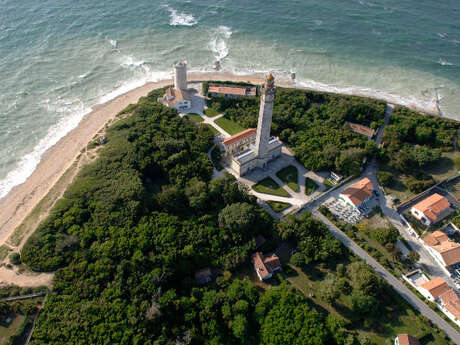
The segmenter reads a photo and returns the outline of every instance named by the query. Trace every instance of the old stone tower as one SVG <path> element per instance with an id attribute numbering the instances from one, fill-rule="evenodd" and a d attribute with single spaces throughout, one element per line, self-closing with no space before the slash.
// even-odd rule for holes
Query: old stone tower
<path id="1" fill-rule="evenodd" d="M 179 61 L 178 61 L 173 64 L 174 74 L 174 88 L 180 90 L 187 90 L 187 63 L 185 60 L 181 60 Z"/>
<path id="2" fill-rule="evenodd" d="M 276 93 L 276 89 L 274 85 L 274 78 L 272 74 L 268 74 L 265 82 L 260 91 L 261 93 L 260 111 L 259 112 L 257 132 L 255 146 L 255 154 L 262 164 L 265 165 L 269 154 L 269 145 L 272 116 L 275 95 Z"/>

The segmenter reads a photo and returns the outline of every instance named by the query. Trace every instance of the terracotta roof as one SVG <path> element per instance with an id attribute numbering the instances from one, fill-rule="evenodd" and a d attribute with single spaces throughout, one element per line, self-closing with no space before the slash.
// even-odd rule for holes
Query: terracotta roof
<path id="1" fill-rule="evenodd" d="M 453 303 L 460 302 L 460 300 L 459 298 L 453 289 L 449 289 L 449 290 L 440 295 L 439 297 L 443 304 Z"/>
<path id="2" fill-rule="evenodd" d="M 413 206 L 416 209 L 421 212 L 431 221 L 436 221 L 440 213 L 445 210 L 451 206 L 447 199 L 443 196 L 437 193 L 435 193 Z"/>
<path id="3" fill-rule="evenodd" d="M 252 255 L 251 259 L 253 264 L 255 268 L 258 272 L 261 278 L 264 279 L 268 276 L 277 268 L 281 267 L 281 264 L 278 257 L 274 254 L 273 255 L 264 257 L 262 253 L 260 252 L 256 252 L 256 253 Z"/>
<path id="4" fill-rule="evenodd" d="M 264 263 L 272 269 L 270 270 L 275 270 L 276 268 L 281 267 L 281 263 L 277 255 L 273 254 L 270 256 L 268 256 L 264 258 Z"/>
<path id="5" fill-rule="evenodd" d="M 374 187 L 369 179 L 370 178 L 364 178 L 349 187 L 341 193 L 349 198 L 356 207 L 369 197 L 371 196 L 374 189 Z"/>
<path id="6" fill-rule="evenodd" d="M 254 128 L 249 128 L 231 137 L 224 140 L 223 143 L 226 146 L 228 146 L 234 143 L 244 139 L 256 133 L 258 129 Z"/>
<path id="7" fill-rule="evenodd" d="M 244 96 L 246 95 L 251 96 L 255 96 L 256 94 L 256 87 L 254 86 L 248 86 L 232 85 L 214 84 L 210 84 L 208 88 L 208 93 L 216 93 L 232 95 L 240 96 Z"/>
<path id="8" fill-rule="evenodd" d="M 428 291 L 433 297 L 433 298 L 437 298 L 438 297 L 449 290 L 450 290 L 450 288 L 443 278 L 439 278 L 441 277 L 437 277 L 421 285 L 420 286 Z"/>
<path id="9" fill-rule="evenodd" d="M 258 252 L 252 255 L 252 261 L 255 268 L 258 272 L 261 278 L 263 279 L 273 272 L 272 271 L 271 267 L 268 267 L 264 264 L 263 259 L 262 253 Z"/>
<path id="10" fill-rule="evenodd" d="M 460 262 L 460 244 L 450 240 L 447 235 L 442 232 L 437 230 L 423 239 L 426 244 L 438 252 L 439 252 L 447 266 L 451 266 Z"/>
<path id="11" fill-rule="evenodd" d="M 398 337 L 399 345 L 418 345 L 420 344 L 418 339 L 410 335 L 406 334 L 401 334 L 396 337 Z"/>
<path id="12" fill-rule="evenodd" d="M 350 127 L 352 131 L 358 133 L 358 134 L 362 134 L 369 137 L 369 138 L 373 136 L 375 131 L 369 127 L 354 123 L 348 122 L 347 123 Z"/>
<path id="13" fill-rule="evenodd" d="M 166 90 L 166 98 L 169 105 L 172 105 L 184 100 L 190 101 L 190 97 L 188 93 L 185 91 L 179 89 L 171 88 L 171 87 Z"/>
<path id="14" fill-rule="evenodd" d="M 446 309 L 458 319 L 460 319 L 460 299 L 456 293 L 453 289 L 449 289 L 448 291 L 444 293 L 439 297 L 442 302 L 442 303 Z"/>
<path id="15" fill-rule="evenodd" d="M 448 235 L 443 232 L 439 230 L 437 230 L 435 231 L 424 238 L 422 240 L 430 246 L 438 245 L 442 242 L 447 241 L 449 240 Z"/>

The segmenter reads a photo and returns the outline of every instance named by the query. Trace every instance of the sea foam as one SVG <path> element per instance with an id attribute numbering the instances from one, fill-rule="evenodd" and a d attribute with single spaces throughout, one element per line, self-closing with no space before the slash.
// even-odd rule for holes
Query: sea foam
<path id="1" fill-rule="evenodd" d="M 0 198 L 3 198 L 13 187 L 22 183 L 32 174 L 40 161 L 43 154 L 69 132 L 76 127 L 83 117 L 91 111 L 91 108 L 86 106 L 77 99 L 73 100 L 59 100 L 53 105 L 48 98 L 39 105 L 55 112 L 68 113 L 70 114 L 62 118 L 48 130 L 46 135 L 36 145 L 31 152 L 22 157 L 15 169 L 9 172 L 5 178 L 0 181 Z"/>
<path id="2" fill-rule="evenodd" d="M 209 50 L 212 52 L 216 60 L 220 61 L 227 57 L 229 52 L 229 48 L 228 46 L 229 40 L 232 35 L 232 29 L 226 26 L 220 26 L 213 31 L 211 40 L 208 45 Z"/>
<path id="3" fill-rule="evenodd" d="M 197 20 L 195 19 L 193 15 L 184 13 L 185 12 L 179 12 L 176 10 L 168 6 L 164 6 L 170 13 L 170 23 L 168 23 L 172 26 L 192 26 L 196 24 L 197 24 Z"/>

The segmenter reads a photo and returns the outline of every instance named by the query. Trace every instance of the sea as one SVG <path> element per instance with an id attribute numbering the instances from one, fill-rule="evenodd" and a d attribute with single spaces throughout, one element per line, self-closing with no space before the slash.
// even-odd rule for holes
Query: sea
<path id="1" fill-rule="evenodd" d="M 25 181 L 35 169 L 44 152 L 75 127 L 93 107 L 145 83 L 171 77 L 171 63 L 180 58 L 186 59 L 191 71 L 212 71 L 217 60 L 224 71 L 243 74 L 272 71 L 277 77 L 288 78 L 294 71 L 299 85 L 335 92 L 354 93 L 380 98 L 393 102 L 433 110 L 438 102 L 443 116 L 460 120 L 460 0 L 444 0 L 211 0 L 97 0 L 0 0 L 0 197 L 4 197 L 12 187 Z"/>

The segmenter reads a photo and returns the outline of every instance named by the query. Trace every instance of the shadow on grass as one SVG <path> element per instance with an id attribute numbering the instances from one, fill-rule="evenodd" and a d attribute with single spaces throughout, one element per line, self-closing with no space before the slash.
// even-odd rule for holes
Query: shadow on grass
<path id="1" fill-rule="evenodd" d="M 435 174 L 436 175 L 446 174 L 447 173 L 455 167 L 455 162 L 449 157 L 441 157 L 440 159 L 431 165 L 426 169 L 427 173 L 431 174 L 431 175 Z"/>
<path id="2" fill-rule="evenodd" d="M 322 281 L 326 275 L 322 272 L 317 268 L 316 268 L 315 264 L 308 264 L 301 268 L 302 271 L 306 276 L 309 280 L 314 281 Z"/>

